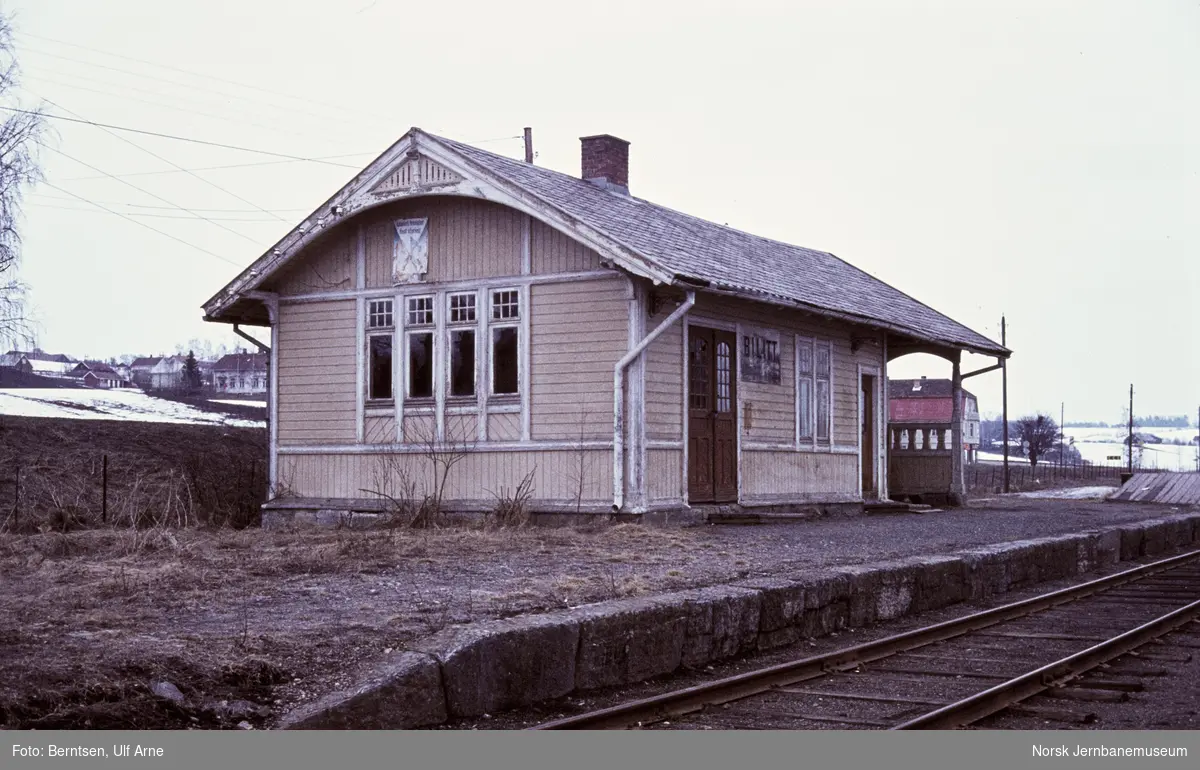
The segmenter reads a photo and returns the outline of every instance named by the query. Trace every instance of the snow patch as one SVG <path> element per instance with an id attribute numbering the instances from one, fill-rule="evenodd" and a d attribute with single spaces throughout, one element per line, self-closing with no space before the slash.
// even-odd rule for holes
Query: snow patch
<path id="1" fill-rule="evenodd" d="M 206 412 L 186 404 L 154 397 L 139 391 L 127 390 L 53 389 L 0 389 L 0 414 L 9 416 L 40 417 L 67 419 L 92 419 L 190 424 L 223 425 L 232 427 L 265 428 L 265 422 L 235 418 L 215 412 Z"/>

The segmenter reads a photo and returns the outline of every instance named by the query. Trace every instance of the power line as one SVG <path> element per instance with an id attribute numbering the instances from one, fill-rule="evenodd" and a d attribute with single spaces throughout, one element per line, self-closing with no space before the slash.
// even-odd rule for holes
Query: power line
<path id="1" fill-rule="evenodd" d="M 314 158 L 308 158 L 203 140 L 110 124 L 21 109 L 0 105 L 0 110 L 23 114 L 38 114 L 45 118 L 100 127 L 187 142 L 196 144 L 284 158 L 291 160 L 320 163 L 338 167 L 355 169 L 358 167 L 347 164 L 335 163 Z"/>
<path id="2" fill-rule="evenodd" d="M 196 221 L 200 218 L 196 216 L 127 212 L 126 216 L 141 218 L 154 218 Z M 33 202 L 27 205 L 36 207 L 90 213 L 103 213 L 94 209 L 72 206 L 66 206 L 54 203 Z M 276 224 L 276 219 L 255 218 L 211 217 L 210 221 L 219 221 L 249 223 L 253 224 L 266 223 Z M 71 200 L 66 197 L 59 200 Z M 96 201 L 88 201 L 92 203 L 99 203 Z"/>
<path id="3" fill-rule="evenodd" d="M 226 262 L 239 268 L 243 266 L 229 259 L 190 242 L 179 238 L 138 220 L 107 208 L 107 207 L 52 184 L 42 181 L 45 185 L 85 202 L 95 206 L 128 221 L 148 229 L 173 240 Z"/>
<path id="4" fill-rule="evenodd" d="M 113 177 L 113 179 L 144 194 L 171 205 L 178 209 L 210 222 L 215 226 L 234 234 L 253 243 L 258 243 L 251 238 L 239 232 L 173 202 L 163 197 L 139 187 L 127 181 Z M 102 170 L 53 147 L 43 144 L 42 146 L 65 157 L 100 173 L 106 173 Z"/>
<path id="5" fill-rule="evenodd" d="M 301 159 L 295 160 L 285 160 L 263 161 L 238 164 L 232 164 L 191 168 L 192 171 L 203 171 L 232 169 L 287 164 L 297 162 Z M 132 172 L 112 175 L 112 176 L 123 177 L 163 175 L 182 173 L 175 170 L 159 170 L 155 171 Z M 350 153 L 346 154 L 319 157 L 311 160 L 328 160 L 353 157 L 363 157 L 376 155 L 379 153 Z M 82 181 L 108 178 L 103 175 L 86 176 L 66 178 L 60 181 Z"/>
<path id="6" fill-rule="evenodd" d="M 137 97 L 116 91 L 102 89 L 64 82 L 36 74 L 26 76 L 39 82 L 96 94 L 123 99 L 129 101 L 200 116 L 231 123 L 237 125 L 243 125 L 303 138 L 316 138 L 312 135 L 303 134 L 256 122 L 225 117 L 208 112 Z M 113 85 L 117 88 L 145 92 L 145 89 L 139 89 Z"/>
<path id="7" fill-rule="evenodd" d="M 101 128 L 108 134 L 170 165 L 178 170 L 186 173 L 200 181 L 262 212 L 270 215 L 280 221 L 285 221 L 282 217 L 267 210 L 231 191 L 169 160 L 106 128 Z M 60 110 L 64 110 L 82 119 L 82 115 L 45 98 L 45 101 Z M 127 184 L 124 180 L 117 180 Z"/>
<path id="8" fill-rule="evenodd" d="M 308 103 L 318 106 L 337 110 L 344 113 L 348 111 L 345 106 L 322 102 L 308 97 L 303 97 L 267 89 L 257 86 L 160 63 L 128 56 L 26 32 L 20 32 L 20 36 L 29 37 L 73 48 L 90 51 L 106 56 L 173 71 L 192 76 L 239 87 L 266 94 Z M 376 121 L 391 122 L 386 118 L 357 110 L 357 114 L 369 116 Z"/>
<path id="9" fill-rule="evenodd" d="M 109 201 L 103 200 L 98 202 L 108 205 L 129 207 L 145 209 L 176 210 L 175 206 L 161 206 L 133 203 L 122 201 Z M 193 211 L 202 212 L 227 213 L 254 213 L 256 209 L 240 208 L 192 208 Z M 32 191 L 33 195 L 51 200 L 69 200 L 62 197 Z M 284 213 L 307 212 L 311 209 L 273 209 L 270 213 Z M 106 178 L 102 174 L 92 178 Z"/>

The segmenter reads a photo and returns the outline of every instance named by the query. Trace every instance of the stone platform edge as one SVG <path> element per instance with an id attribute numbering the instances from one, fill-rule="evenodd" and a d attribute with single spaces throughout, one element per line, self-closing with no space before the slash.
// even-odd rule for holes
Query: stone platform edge
<path id="1" fill-rule="evenodd" d="M 1082 575 L 1126 561 L 1183 550 L 1200 541 L 1200 514 L 1181 514 L 1047 538 L 990 545 L 946 554 L 818 570 L 793 578 L 762 578 L 653 596 L 614 600 L 548 613 L 455 626 L 419 641 L 406 651 L 395 653 L 368 679 L 349 690 L 333 693 L 282 717 L 275 729 L 408 729 L 434 726 L 452 719 L 490 714 L 592 689 L 634 683 L 746 654 L 971 600 L 984 599 L 1044 582 Z"/>

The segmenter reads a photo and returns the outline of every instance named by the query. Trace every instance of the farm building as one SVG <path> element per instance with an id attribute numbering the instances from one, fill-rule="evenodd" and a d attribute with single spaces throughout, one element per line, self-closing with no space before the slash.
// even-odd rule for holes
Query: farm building
<path id="1" fill-rule="evenodd" d="M 24 373 L 32 373 L 33 369 L 25 354 L 16 351 L 0 355 L 0 368 L 15 370 Z"/>
<path id="2" fill-rule="evenodd" d="M 267 390 L 268 368 L 268 356 L 264 354 L 235 353 L 223 356 L 212 368 L 212 378 L 214 390 L 219 393 L 246 394 L 265 394 Z"/>
<path id="3" fill-rule="evenodd" d="M 953 382 L 948 379 L 929 379 L 922 377 L 914 380 L 889 380 L 889 425 L 893 433 L 908 431 L 904 435 L 892 437 L 894 441 L 907 445 L 915 430 L 924 427 L 934 430 L 941 430 L 944 442 L 946 432 L 949 431 L 954 409 L 952 399 Z M 964 388 L 961 392 L 960 413 L 962 424 L 962 446 L 967 462 L 973 462 L 979 447 L 980 435 L 980 421 L 977 398 Z"/>
<path id="4" fill-rule="evenodd" d="M 152 383 L 152 373 L 161 360 L 161 357 L 138 357 L 129 364 L 130 378 L 136 386 L 146 389 L 150 388 Z"/>
<path id="5" fill-rule="evenodd" d="M 951 361 L 958 388 L 963 350 L 1004 359 L 1010 351 L 830 254 L 757 237 L 636 198 L 629 193 L 628 142 L 607 135 L 582 138 L 582 174 L 576 178 L 413 129 L 203 306 L 208 321 L 272 328 L 269 412 L 273 510 L 372 510 L 400 478 L 428 486 L 435 461 L 456 454 L 444 496 L 458 510 L 491 509 L 495 493 L 532 479 L 534 511 L 646 514 L 726 505 L 852 507 L 887 497 L 887 361 L 912 352 L 934 353 Z"/>
<path id="6" fill-rule="evenodd" d="M 115 368 L 102 362 L 92 361 L 85 361 L 77 364 L 68 374 L 72 377 L 79 379 L 87 386 L 101 388 L 112 388 L 131 387 L 133 384 L 124 379 Z"/>

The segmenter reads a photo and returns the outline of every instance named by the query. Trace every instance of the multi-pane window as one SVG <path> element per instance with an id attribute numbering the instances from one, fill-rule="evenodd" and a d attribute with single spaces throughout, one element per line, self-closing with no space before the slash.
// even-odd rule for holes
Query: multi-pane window
<path id="1" fill-rule="evenodd" d="M 447 332 L 449 355 L 449 371 L 448 394 L 452 397 L 470 397 L 476 394 L 476 333 L 475 294 L 471 293 L 449 294 L 449 324 L 471 324 L 469 328 L 449 328 Z"/>
<path id="2" fill-rule="evenodd" d="M 433 296 L 407 297 L 406 305 L 407 309 L 405 341 L 406 345 L 406 397 L 412 399 L 431 399 L 434 394 L 434 336 L 432 330 L 422 330 L 422 327 L 432 327 L 435 321 Z"/>
<path id="3" fill-rule="evenodd" d="M 389 299 L 368 300 L 367 313 L 367 399 L 374 401 L 389 400 L 393 398 L 393 301 Z"/>
<path id="4" fill-rule="evenodd" d="M 816 403 L 816 436 L 818 441 L 825 442 L 830 441 L 831 431 L 831 349 L 829 343 L 818 343 L 815 351 Z"/>
<path id="5" fill-rule="evenodd" d="M 797 404 L 798 436 L 800 440 L 812 440 L 814 433 L 813 404 L 813 377 L 814 373 L 813 362 L 813 343 L 809 340 L 798 340 L 797 347 Z"/>
<path id="6" fill-rule="evenodd" d="M 520 293 L 515 288 L 491 291 L 490 355 L 491 369 L 491 394 L 499 396 L 519 394 L 519 347 Z"/>
<path id="7" fill-rule="evenodd" d="M 408 326 L 415 326 L 432 325 L 434 322 L 434 301 L 432 296 L 422 296 L 420 297 L 410 297 L 407 301 L 408 313 L 406 322 Z"/>
<path id="8" fill-rule="evenodd" d="M 474 323 L 476 319 L 476 296 L 473 292 L 463 294 L 454 294 L 450 295 L 450 324 L 465 323 Z"/>
<path id="9" fill-rule="evenodd" d="M 796 343 L 797 413 L 797 437 L 799 441 L 829 443 L 831 439 L 832 350 L 829 342 L 797 338 Z"/>
<path id="10" fill-rule="evenodd" d="M 368 307 L 368 327 L 372 329 L 381 328 L 391 328 L 393 325 L 393 302 L 390 300 L 370 300 Z"/>
<path id="11" fill-rule="evenodd" d="M 498 321 L 519 319 L 519 293 L 516 289 L 496 291 L 492 292 L 492 319 Z"/>

